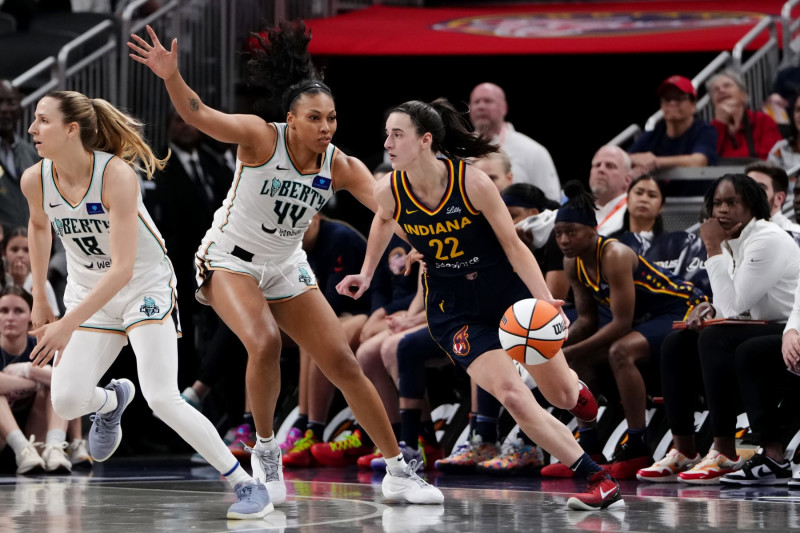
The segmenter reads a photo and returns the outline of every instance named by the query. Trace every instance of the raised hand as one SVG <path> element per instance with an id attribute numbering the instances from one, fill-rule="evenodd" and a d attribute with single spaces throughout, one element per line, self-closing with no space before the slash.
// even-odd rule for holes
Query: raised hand
<path id="1" fill-rule="evenodd" d="M 177 38 L 172 39 L 171 48 L 168 52 L 161 43 L 151 26 L 147 25 L 146 29 L 152 41 L 152 45 L 137 35 L 132 34 L 131 39 L 136 42 L 127 42 L 128 47 L 136 53 L 128 54 L 132 59 L 145 65 L 153 71 L 156 75 L 165 80 L 178 71 L 178 57 Z"/>

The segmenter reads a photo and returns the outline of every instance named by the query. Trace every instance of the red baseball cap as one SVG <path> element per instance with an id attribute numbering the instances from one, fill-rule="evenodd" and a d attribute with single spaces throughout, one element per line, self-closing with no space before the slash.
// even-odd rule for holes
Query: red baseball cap
<path id="1" fill-rule="evenodd" d="M 691 95 L 695 101 L 697 98 L 697 92 L 691 81 L 685 77 L 677 75 L 673 75 L 662 82 L 659 86 L 656 94 L 660 97 L 664 90 L 671 86 L 676 88 L 682 92 Z"/>

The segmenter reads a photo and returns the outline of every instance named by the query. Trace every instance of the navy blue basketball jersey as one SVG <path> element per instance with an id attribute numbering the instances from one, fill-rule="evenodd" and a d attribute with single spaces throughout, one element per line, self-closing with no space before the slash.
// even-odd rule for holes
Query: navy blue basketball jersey
<path id="1" fill-rule="evenodd" d="M 687 312 L 696 305 L 707 300 L 706 296 L 691 283 L 685 281 L 651 264 L 638 253 L 638 263 L 634 271 L 635 299 L 634 322 L 663 313 L 668 310 L 674 309 L 675 304 L 685 306 Z M 615 239 L 599 236 L 596 249 L 597 272 L 596 278 L 592 279 L 588 275 L 585 264 L 578 256 L 576 260 L 577 276 L 579 281 L 591 291 L 595 300 L 602 305 L 610 307 L 610 291 L 608 282 L 601 275 L 601 258 L 604 247 L 611 242 L 619 242 Z"/>
<path id="2" fill-rule="evenodd" d="M 441 159 L 448 167 L 448 183 L 443 196 L 436 207 L 429 209 L 416 198 L 406 172 L 394 171 L 391 176 L 395 207 L 394 218 L 406 234 L 411 245 L 423 254 L 430 276 L 457 276 L 493 267 L 508 262 L 505 253 L 488 221 L 470 202 L 467 196 L 464 180 L 465 174 L 465 163 L 460 160 Z"/>

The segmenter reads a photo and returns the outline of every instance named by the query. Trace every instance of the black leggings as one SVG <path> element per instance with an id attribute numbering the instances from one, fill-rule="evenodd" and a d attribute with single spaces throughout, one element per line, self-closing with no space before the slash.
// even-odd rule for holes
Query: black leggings
<path id="1" fill-rule="evenodd" d="M 735 434 L 737 417 L 742 403 L 740 398 L 736 370 L 737 351 L 746 341 L 755 337 L 782 333 L 784 325 L 778 324 L 754 325 L 719 325 L 707 327 L 699 332 L 688 330 L 678 330 L 671 333 L 664 340 L 661 350 L 661 376 L 665 410 L 673 435 L 694 435 L 694 413 L 697 396 L 705 396 L 714 437 L 730 437 Z"/>
<path id="2" fill-rule="evenodd" d="M 784 438 L 783 429 L 787 422 L 785 413 L 777 410 L 780 400 L 794 399 L 796 392 L 800 387 L 800 377 L 788 372 L 781 353 L 782 335 L 769 335 L 749 339 L 743 342 L 736 351 L 736 364 L 738 380 L 744 404 L 747 412 L 751 430 L 758 441 L 763 443 L 780 442 Z"/>

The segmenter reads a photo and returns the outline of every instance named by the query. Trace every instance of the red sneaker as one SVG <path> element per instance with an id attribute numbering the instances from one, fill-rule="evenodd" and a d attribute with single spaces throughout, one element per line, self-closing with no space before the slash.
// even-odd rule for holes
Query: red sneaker
<path id="1" fill-rule="evenodd" d="M 604 469 L 599 471 L 592 476 L 585 492 L 571 496 L 568 500 L 567 505 L 567 509 L 592 511 L 596 510 L 620 508 L 625 506 L 625 502 L 622 498 L 619 486 L 616 480 L 608 475 L 608 471 Z"/>
<path id="2" fill-rule="evenodd" d="M 343 439 L 325 443 L 319 443 L 313 444 L 310 448 L 311 453 L 315 459 L 325 466 L 339 467 L 351 465 L 355 464 L 359 458 L 373 450 L 375 446 L 362 444 L 362 436 L 361 431 L 357 429 L 350 435 Z"/>
<path id="3" fill-rule="evenodd" d="M 435 462 L 445 458 L 444 449 L 440 446 L 435 446 L 428 444 L 422 436 L 419 436 L 418 441 L 418 447 L 422 450 L 425 470 L 435 470 Z"/>
<path id="4" fill-rule="evenodd" d="M 539 473 L 544 477 L 563 478 L 570 478 L 574 476 L 574 473 L 569 466 L 559 462 L 544 466 Z M 604 455 L 602 453 L 598 454 L 592 454 L 589 456 L 593 461 L 599 465 L 605 465 L 607 461 Z"/>
<path id="5" fill-rule="evenodd" d="M 315 437 L 313 431 L 309 429 L 305 433 L 304 437 L 296 442 L 294 447 L 288 452 L 282 455 L 282 461 L 284 466 L 289 468 L 298 467 L 309 467 L 316 462 L 309 449 L 315 444 L 319 442 Z"/>
<path id="6" fill-rule="evenodd" d="M 598 410 L 598 405 L 593 395 L 586 385 L 581 381 L 579 379 L 579 394 L 576 406 L 568 411 L 578 419 L 584 422 L 592 422 L 597 418 Z"/>
<path id="7" fill-rule="evenodd" d="M 623 444 L 619 448 L 612 461 L 612 464 L 608 466 L 609 474 L 616 479 L 635 479 L 639 470 L 646 468 L 653 464 L 653 457 L 647 452 L 642 453 L 633 451 L 627 444 Z"/>
<path id="8" fill-rule="evenodd" d="M 366 454 L 358 458 L 356 463 L 360 469 L 367 470 L 371 470 L 371 461 L 374 459 L 383 458 L 383 454 L 379 450 L 375 449 L 373 453 Z"/>

